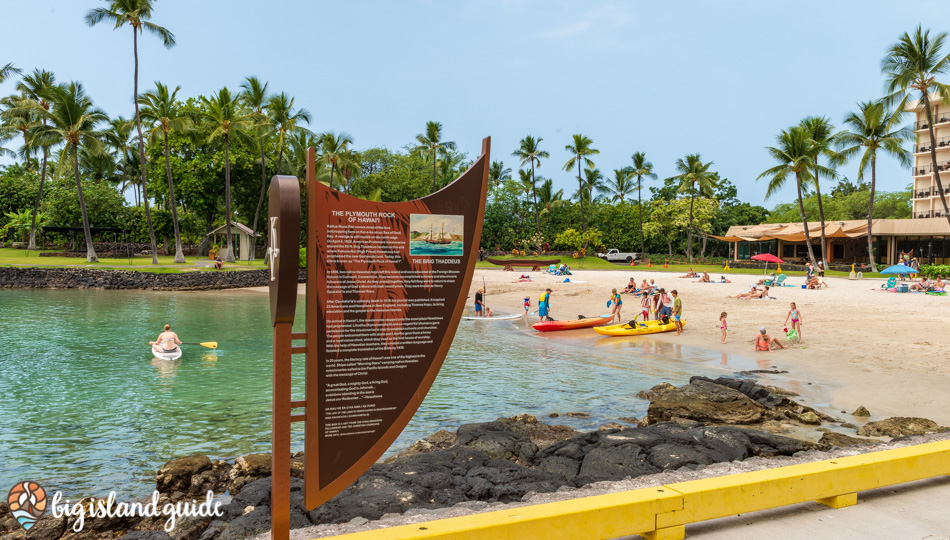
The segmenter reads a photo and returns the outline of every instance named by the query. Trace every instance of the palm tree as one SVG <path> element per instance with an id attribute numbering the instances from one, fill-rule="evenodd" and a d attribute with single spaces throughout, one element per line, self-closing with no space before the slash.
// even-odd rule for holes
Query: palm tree
<path id="1" fill-rule="evenodd" d="M 287 137 L 293 135 L 299 130 L 298 124 L 302 121 L 309 124 L 311 117 L 307 108 L 294 112 L 294 98 L 288 96 L 283 92 L 270 98 L 267 105 L 267 111 L 278 139 L 277 175 L 280 175 L 283 162 L 283 154 Z"/>
<path id="2" fill-rule="evenodd" d="M 95 153 L 102 151 L 102 144 L 99 139 L 102 134 L 96 130 L 96 124 L 109 120 L 104 112 L 94 107 L 92 101 L 85 93 L 81 83 L 72 82 L 67 85 L 50 87 L 45 94 L 53 106 L 46 115 L 49 124 L 36 125 L 31 136 L 38 146 L 48 147 L 60 143 L 65 144 L 57 170 L 65 170 L 62 161 L 72 155 L 73 168 L 82 218 L 87 252 L 87 262 L 98 262 L 92 239 L 88 215 L 83 196 L 79 167 L 79 156 L 81 149 Z"/>
<path id="3" fill-rule="evenodd" d="M 254 259 L 256 248 L 258 222 L 267 186 L 267 176 L 264 144 L 268 137 L 273 131 L 273 124 L 269 115 L 264 112 L 270 100 L 267 90 L 268 83 L 262 83 L 256 76 L 250 76 L 241 84 L 242 92 L 240 97 L 243 102 L 252 112 L 252 117 L 255 123 L 255 128 L 254 132 L 260 155 L 262 177 L 259 198 L 254 217 L 252 228 L 250 259 Z"/>
<path id="4" fill-rule="evenodd" d="M 110 120 L 108 129 L 104 132 L 103 141 L 113 154 L 113 159 L 117 162 L 122 175 L 122 183 L 119 191 L 124 194 L 128 185 L 132 185 L 136 207 L 138 203 L 138 183 L 128 183 L 128 171 L 136 168 L 131 166 L 133 154 L 130 142 L 132 129 L 134 123 L 119 116 Z"/>
<path id="5" fill-rule="evenodd" d="M 22 158 L 28 171 L 32 165 L 31 155 L 33 148 L 29 139 L 29 132 L 38 122 L 38 111 L 27 102 L 23 100 L 22 96 L 12 95 L 0 99 L 0 104 L 7 108 L 0 113 L 0 119 L 2 119 L 5 133 L 5 139 L 22 138 L 22 144 L 17 154 Z"/>
<path id="6" fill-rule="evenodd" d="M 1 67 L 0 68 L 0 85 L 8 78 L 13 75 L 22 73 L 22 69 L 14 67 L 13 63 L 8 63 Z"/>
<path id="7" fill-rule="evenodd" d="M 948 34 L 944 32 L 939 33 L 931 40 L 929 30 L 923 31 L 919 24 L 912 36 L 906 33 L 888 51 L 887 55 L 882 61 L 882 71 L 885 76 L 888 95 L 885 99 L 888 105 L 900 99 L 896 111 L 904 111 L 910 98 L 917 97 L 917 109 L 922 105 L 927 117 L 927 127 L 930 139 L 930 152 L 934 177 L 944 209 L 944 215 L 950 224 L 950 207 L 945 196 L 937 164 L 936 145 L 931 97 L 931 92 L 944 104 L 950 105 L 950 87 L 935 80 L 937 76 L 947 73 L 950 68 L 950 54 L 944 56 L 941 50 Z"/>
<path id="8" fill-rule="evenodd" d="M 40 117 L 43 124 L 47 122 L 46 117 L 51 105 L 46 96 L 49 89 L 55 85 L 55 78 L 52 73 L 44 70 L 35 69 L 33 73 L 24 77 L 16 87 L 22 97 L 21 105 L 31 107 Z M 39 187 L 32 214 L 28 250 L 36 250 L 35 240 L 36 218 L 38 212 L 46 177 L 49 152 L 49 147 L 42 147 L 43 154 Z"/>
<path id="9" fill-rule="evenodd" d="M 562 188 L 556 192 L 553 191 L 553 181 L 550 179 L 543 179 L 540 186 L 536 189 L 542 214 L 550 212 L 555 208 L 560 207 L 564 202 L 564 193 Z"/>
<path id="10" fill-rule="evenodd" d="M 299 128 L 289 134 L 287 140 L 289 144 L 287 153 L 284 158 L 291 167 L 291 172 L 302 181 L 305 181 L 307 175 L 306 171 L 307 167 L 307 150 L 311 147 L 315 148 L 319 146 L 319 138 L 307 129 Z M 317 179 L 320 182 L 320 173 L 321 169 L 319 162 L 316 173 Z M 324 183 L 329 185 L 328 174 L 327 179 Z"/>
<path id="11" fill-rule="evenodd" d="M 152 256 L 152 263 L 158 265 L 157 246 L 148 201 L 146 183 L 146 164 L 144 140 L 139 109 L 138 86 L 138 78 L 139 66 L 137 43 L 138 34 L 145 30 L 162 38 L 164 47 L 171 48 L 176 44 L 174 36 L 168 29 L 150 22 L 153 0 L 111 0 L 108 8 L 95 8 L 86 13 L 85 20 L 89 26 L 93 26 L 104 20 L 114 23 L 114 29 L 119 29 L 126 25 L 132 26 L 133 34 L 134 77 L 133 101 L 135 108 L 135 117 L 139 142 L 139 146 L 142 194 L 150 236 Z"/>
<path id="12" fill-rule="evenodd" d="M 359 166 L 354 161 L 349 147 L 353 144 L 353 140 L 352 136 L 344 132 L 337 134 L 330 132 L 325 132 L 319 138 L 319 148 L 320 154 L 317 160 L 330 168 L 330 188 L 333 189 L 333 179 L 336 171 L 346 168 L 352 169 Z M 345 182 L 344 189 L 348 187 Z"/>
<path id="13" fill-rule="evenodd" d="M 873 273 L 877 271 L 872 242 L 872 224 L 876 179 L 876 165 L 877 151 L 880 150 L 896 157 L 902 166 L 908 167 L 912 165 L 910 152 L 902 146 L 903 142 L 914 139 L 913 131 L 907 126 L 897 128 L 902 115 L 902 110 L 887 111 L 881 101 L 869 101 L 858 104 L 859 112 L 853 112 L 847 115 L 844 122 L 850 129 L 839 134 L 839 146 L 844 147 L 841 151 L 841 156 L 851 158 L 860 152 L 861 147 L 865 149 L 859 161 L 859 182 L 863 179 L 866 171 L 870 168 L 871 176 L 867 231 L 868 235 L 868 253 Z"/>
<path id="14" fill-rule="evenodd" d="M 225 262 L 235 262 L 231 227 L 230 149 L 230 145 L 233 139 L 250 144 L 247 132 L 253 128 L 253 119 L 241 108 L 239 97 L 231 94 L 230 90 L 225 87 L 209 99 L 202 96 L 203 107 L 200 113 L 205 122 L 212 128 L 208 140 L 223 139 L 225 151 L 225 220 L 227 243 L 227 251 L 224 258 Z"/>
<path id="15" fill-rule="evenodd" d="M 636 186 L 638 197 L 638 213 L 639 225 L 640 247 L 640 252 L 643 253 L 644 249 L 644 242 L 642 216 L 642 206 L 641 191 L 643 183 L 641 178 L 645 177 L 656 180 L 659 177 L 654 172 L 652 163 L 646 160 L 644 152 L 636 152 L 631 157 L 633 165 L 630 169 L 631 173 L 637 177 L 636 182 Z"/>
<path id="16" fill-rule="evenodd" d="M 713 193 L 713 188 L 718 185 L 718 174 L 709 170 L 714 162 L 702 163 L 700 154 L 691 154 L 682 159 L 676 159 L 675 168 L 680 174 L 672 178 L 679 181 L 679 193 L 689 192 L 690 198 L 690 213 L 688 231 L 688 257 L 691 265 L 693 261 L 692 243 L 693 231 L 693 210 L 695 197 L 698 191 L 701 196 L 711 197 Z"/>
<path id="17" fill-rule="evenodd" d="M 815 163 L 813 158 L 812 141 L 805 130 L 799 126 L 795 126 L 783 131 L 777 137 L 778 147 L 766 147 L 767 153 L 780 164 L 768 169 L 758 176 L 756 180 L 769 177 L 769 184 L 766 194 L 766 199 L 780 190 L 788 179 L 790 173 L 794 173 L 795 177 L 800 216 L 802 221 L 806 247 L 811 264 L 817 267 L 811 242 L 807 219 L 805 213 L 803 201 L 803 184 L 811 180 L 811 170 L 821 167 Z"/>
<path id="18" fill-rule="evenodd" d="M 172 217 L 175 240 L 175 263 L 185 263 L 181 242 L 173 180 L 171 170 L 168 137 L 172 131 L 183 132 L 188 128 L 188 120 L 180 114 L 176 105 L 176 96 L 181 87 L 179 85 L 170 93 L 168 87 L 157 81 L 155 91 L 147 92 L 140 97 L 141 111 L 141 118 L 152 127 L 149 134 L 152 141 L 160 136 L 163 143 L 166 168 L 166 173 L 169 191 L 169 202 L 172 212 Z"/>
<path id="19" fill-rule="evenodd" d="M 590 167 L 586 167 L 584 170 L 583 188 L 579 197 L 589 202 L 593 202 L 593 191 L 602 191 L 604 187 L 604 176 L 598 168 Z"/>
<path id="20" fill-rule="evenodd" d="M 633 191 L 632 172 L 629 168 L 615 169 L 613 178 L 609 179 L 606 183 L 598 188 L 603 193 L 611 196 L 611 200 L 620 202 L 621 206 L 625 204 L 625 198 Z"/>
<path id="21" fill-rule="evenodd" d="M 499 161 L 492 161 L 489 168 L 488 179 L 489 177 L 489 188 L 494 189 L 506 181 L 511 179 L 511 168 L 505 168 L 503 162 Z"/>
<path id="22" fill-rule="evenodd" d="M 582 193 L 584 189 L 581 173 L 582 162 L 587 168 L 592 168 L 596 165 L 588 156 L 599 154 L 599 150 L 592 148 L 592 140 L 584 135 L 580 134 L 573 134 L 573 144 L 566 145 L 565 148 L 572 156 L 563 166 L 563 170 L 570 171 L 576 163 L 578 174 L 579 193 Z M 582 222 L 582 231 L 586 233 L 586 218 L 584 213 L 583 198 L 580 201 L 580 206 Z"/>
<path id="23" fill-rule="evenodd" d="M 531 196 L 534 188 L 530 171 L 523 169 L 519 169 L 519 180 L 517 185 L 526 196 L 526 206 L 530 206 L 531 202 Z"/>
<path id="24" fill-rule="evenodd" d="M 817 167 L 821 157 L 827 157 L 831 166 L 827 169 L 832 171 L 831 179 L 837 179 L 838 173 L 833 168 L 842 158 L 831 148 L 836 144 L 837 134 L 833 133 L 834 127 L 827 117 L 806 117 L 799 124 L 806 132 L 812 142 L 813 158 Z M 821 257 L 824 269 L 828 267 L 826 251 L 827 247 L 825 235 L 825 221 L 819 181 L 819 170 L 815 168 L 813 174 L 812 183 L 815 187 L 819 213 L 820 227 Z"/>
<path id="25" fill-rule="evenodd" d="M 549 158 L 549 152 L 540 149 L 540 144 L 543 138 L 539 137 L 536 140 L 533 136 L 529 135 L 520 141 L 519 149 L 515 151 L 512 155 L 520 159 L 520 165 L 523 166 L 528 162 L 531 166 L 532 188 L 536 218 L 537 231 L 540 235 L 540 215 L 536 191 L 535 166 L 540 167 L 540 158 Z"/>
<path id="26" fill-rule="evenodd" d="M 442 141 L 442 124 L 434 121 L 429 121 L 426 125 L 426 130 L 424 134 L 417 134 L 416 139 L 419 144 L 412 150 L 428 155 L 433 167 L 433 186 L 432 191 L 435 192 L 437 188 L 436 176 L 437 156 L 446 156 L 450 151 L 454 152 L 457 144 L 453 141 Z"/>

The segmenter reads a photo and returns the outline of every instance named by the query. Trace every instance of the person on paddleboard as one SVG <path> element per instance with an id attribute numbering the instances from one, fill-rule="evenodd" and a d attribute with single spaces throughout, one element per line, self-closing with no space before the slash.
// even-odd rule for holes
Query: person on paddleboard
<path id="1" fill-rule="evenodd" d="M 179 339 L 176 333 L 171 331 L 169 323 L 164 326 L 164 331 L 158 335 L 157 340 L 149 342 L 157 352 L 170 353 L 175 351 L 182 342 Z"/>

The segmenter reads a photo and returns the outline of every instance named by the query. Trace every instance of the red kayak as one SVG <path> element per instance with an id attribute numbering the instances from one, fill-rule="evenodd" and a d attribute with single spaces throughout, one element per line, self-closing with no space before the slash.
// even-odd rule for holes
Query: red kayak
<path id="1" fill-rule="evenodd" d="M 539 331 L 551 331 L 566 330 L 582 328 L 587 328 L 609 323 L 614 319 L 613 315 L 604 315 L 597 317 L 560 321 L 549 321 L 539 322 L 533 325 L 533 328 Z"/>

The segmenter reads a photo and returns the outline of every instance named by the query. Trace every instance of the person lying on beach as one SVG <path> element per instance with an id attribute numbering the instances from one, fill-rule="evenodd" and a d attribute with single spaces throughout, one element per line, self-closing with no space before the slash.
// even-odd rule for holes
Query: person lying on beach
<path id="1" fill-rule="evenodd" d="M 762 290 L 760 291 L 756 289 L 755 292 L 750 291 L 749 293 L 745 293 L 737 295 L 736 297 L 742 299 L 760 299 L 768 297 L 769 287 L 767 286 Z"/>
<path id="2" fill-rule="evenodd" d="M 926 277 L 922 277 L 920 283 L 915 283 L 910 285 L 910 291 L 926 291 L 931 287 Z"/>
<path id="3" fill-rule="evenodd" d="M 731 283 L 731 280 L 726 279 L 726 277 L 725 276 L 721 276 L 720 281 L 720 283 Z"/>
<path id="4" fill-rule="evenodd" d="M 774 346 L 776 346 L 781 349 L 785 349 L 786 348 L 776 337 L 770 336 L 767 332 L 765 327 L 760 327 L 759 332 L 754 341 L 754 351 L 767 351 L 771 353 Z"/>
<path id="5" fill-rule="evenodd" d="M 689 268 L 689 270 L 687 274 L 682 276 L 678 276 L 681 278 L 695 278 L 700 276 L 691 268 Z"/>
<path id="6" fill-rule="evenodd" d="M 701 283 L 710 283 L 711 281 L 710 277 L 708 273 L 709 272 L 703 272 L 702 277 L 696 282 Z"/>
<path id="7" fill-rule="evenodd" d="M 635 278 L 631 277 L 627 285 L 621 292 L 621 294 L 629 294 L 637 292 L 637 286 L 635 280 Z"/>

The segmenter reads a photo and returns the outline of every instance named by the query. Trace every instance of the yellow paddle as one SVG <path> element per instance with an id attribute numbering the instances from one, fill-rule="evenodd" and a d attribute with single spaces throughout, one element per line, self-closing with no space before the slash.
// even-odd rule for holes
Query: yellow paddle
<path id="1" fill-rule="evenodd" d="M 182 342 L 182 344 L 187 344 L 191 345 L 194 344 L 213 349 L 216 349 L 218 344 L 217 342 L 203 342 L 199 343 L 191 342 Z"/>

